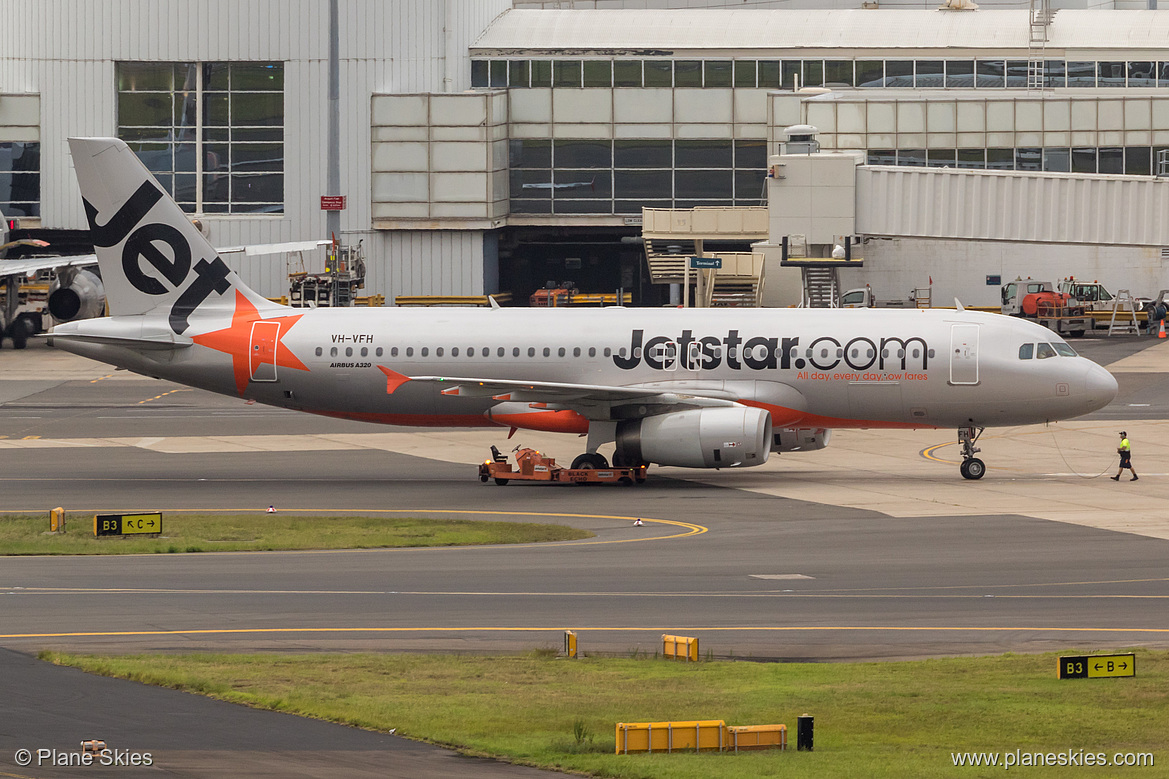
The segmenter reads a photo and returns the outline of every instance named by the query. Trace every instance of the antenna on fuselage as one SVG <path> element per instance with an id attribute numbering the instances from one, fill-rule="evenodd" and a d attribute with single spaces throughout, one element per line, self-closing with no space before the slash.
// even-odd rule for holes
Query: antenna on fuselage
<path id="1" fill-rule="evenodd" d="M 958 298 L 954 299 L 956 309 L 959 312 L 964 312 L 965 308 Z"/>
<path id="2" fill-rule="evenodd" d="M 488 295 L 487 300 L 491 309 L 500 309 L 501 307 L 492 295 Z"/>

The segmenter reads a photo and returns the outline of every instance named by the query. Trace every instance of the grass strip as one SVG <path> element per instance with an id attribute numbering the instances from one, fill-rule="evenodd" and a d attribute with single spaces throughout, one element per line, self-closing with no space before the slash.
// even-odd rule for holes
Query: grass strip
<path id="1" fill-rule="evenodd" d="M 1026 776 L 1169 776 L 1169 652 L 1137 650 L 1137 678 L 1057 680 L 1055 654 L 936 659 L 895 663 L 771 664 L 719 661 L 686 664 L 656 659 L 608 658 L 559 659 L 549 649 L 520 656 L 310 654 L 93 656 L 44 652 L 41 658 L 93 672 L 199 693 L 237 703 L 381 730 L 527 764 L 622 778 L 718 779 L 722 777 L 937 777 L 1002 775 L 1003 768 L 955 768 L 952 752 L 1086 753 L 1154 753 L 1155 767 L 1056 767 L 1016 769 Z M 614 755 L 616 722 L 722 719 L 730 725 L 787 723 L 790 751 L 729 754 Z M 804 712 L 815 715 L 815 752 L 795 752 L 796 717 Z"/>
<path id="2" fill-rule="evenodd" d="M 67 518 L 67 534 L 49 534 L 47 516 L 9 515 L 0 517 L 0 555 L 119 554 L 372 548 L 512 544 L 570 540 L 593 537 L 590 532 L 563 525 L 470 520 L 372 516 L 312 516 L 267 514 L 164 514 L 161 537 L 95 538 L 92 533 L 92 515 L 72 515 Z"/>

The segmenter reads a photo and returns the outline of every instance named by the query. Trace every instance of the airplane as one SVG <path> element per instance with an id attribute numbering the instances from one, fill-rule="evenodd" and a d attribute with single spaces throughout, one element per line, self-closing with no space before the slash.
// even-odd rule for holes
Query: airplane
<path id="1" fill-rule="evenodd" d="M 586 182 L 546 183 L 525 183 L 521 185 L 521 189 L 528 190 L 548 190 L 552 191 L 581 189 L 588 188 L 591 190 L 595 190 L 596 175 L 590 181 Z"/>
<path id="2" fill-rule="evenodd" d="M 104 313 L 106 301 L 96 253 L 79 255 L 45 256 L 14 260 L 0 260 L 0 286 L 4 291 L 4 304 L 0 311 L 0 346 L 5 336 L 11 339 L 15 349 L 24 349 L 28 339 L 42 330 L 40 313 L 20 312 L 19 288 L 23 279 L 44 270 L 54 270 L 54 278 L 49 288 L 45 308 L 57 322 L 98 317 Z M 309 251 L 332 241 L 324 239 L 310 241 L 225 247 L 217 249 L 218 254 L 242 253 L 248 256 Z M 0 254 L 18 246 L 48 248 L 48 242 L 35 239 L 22 239 L 8 242 L 7 221 L 0 213 Z"/>
<path id="3" fill-rule="evenodd" d="M 746 467 L 765 463 L 770 453 L 822 449 L 836 428 L 957 428 L 965 479 L 980 479 L 986 471 L 974 443 L 985 427 L 1036 424 L 1083 415 L 1109 404 L 1118 387 L 1108 370 L 1076 354 L 1056 333 L 1019 318 L 962 310 L 772 309 L 424 309 L 294 309 L 272 303 L 244 285 L 120 140 L 110 138 L 70 139 L 72 155 L 107 293 L 111 317 L 58 324 L 49 335 L 52 345 L 138 373 L 257 402 L 339 418 L 408 426 L 491 426 L 587 435 L 586 448 L 572 467 L 609 468 L 600 446 L 613 443 L 613 467 L 646 463 L 699 468 Z"/>

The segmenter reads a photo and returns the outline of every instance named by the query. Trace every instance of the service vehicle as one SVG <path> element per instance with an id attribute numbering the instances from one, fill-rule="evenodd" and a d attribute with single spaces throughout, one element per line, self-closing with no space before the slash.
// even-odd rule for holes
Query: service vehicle
<path id="1" fill-rule="evenodd" d="M 1051 282 L 1019 278 L 1001 287 L 1001 314 L 1030 319 L 1059 334 L 1081 337 L 1094 327 L 1094 320 L 1071 294 L 1057 292 Z"/>
<path id="2" fill-rule="evenodd" d="M 479 465 L 479 477 L 482 483 L 494 478 L 496 484 L 503 486 L 513 480 L 540 481 L 554 483 L 594 484 L 617 483 L 626 485 L 639 484 L 645 482 L 648 464 L 644 463 L 626 467 L 610 467 L 585 455 L 577 458 L 573 468 L 564 468 L 556 464 L 553 458 L 544 456 L 538 451 L 517 446 L 514 451 L 516 462 L 515 468 L 493 444 L 491 448 L 492 458 Z"/>

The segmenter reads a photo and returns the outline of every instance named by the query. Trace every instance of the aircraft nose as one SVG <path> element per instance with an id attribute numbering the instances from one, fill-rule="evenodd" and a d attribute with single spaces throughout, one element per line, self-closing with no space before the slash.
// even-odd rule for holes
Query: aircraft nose
<path id="1" fill-rule="evenodd" d="M 1085 380 L 1085 386 L 1087 397 L 1094 410 L 1105 407 L 1114 400 L 1118 393 L 1118 385 L 1116 380 L 1110 372 L 1101 366 L 1091 362 Z"/>

